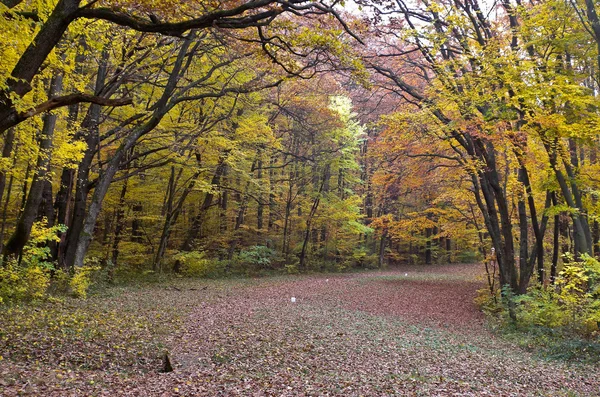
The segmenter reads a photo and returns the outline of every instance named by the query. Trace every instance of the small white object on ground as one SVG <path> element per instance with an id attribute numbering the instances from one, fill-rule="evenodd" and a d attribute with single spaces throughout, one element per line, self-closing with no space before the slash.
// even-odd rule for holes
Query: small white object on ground
<path id="1" fill-rule="evenodd" d="M 327 282 L 329 282 L 329 279 L 324 280 Z"/>
<path id="2" fill-rule="evenodd" d="M 408 276 L 408 273 L 405 273 L 405 276 Z"/>
<path id="3" fill-rule="evenodd" d="M 296 298 L 295 297 L 291 297 L 291 302 L 294 303 L 296 302 Z"/>

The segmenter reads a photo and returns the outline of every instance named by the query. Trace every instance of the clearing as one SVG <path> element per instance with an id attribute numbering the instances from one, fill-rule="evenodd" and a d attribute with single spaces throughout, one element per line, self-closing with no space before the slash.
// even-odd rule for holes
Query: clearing
<path id="1" fill-rule="evenodd" d="M 423 267 L 400 267 L 389 270 L 337 275 L 319 275 L 227 280 L 178 280 L 161 283 L 111 288 L 100 297 L 46 304 L 35 309 L 25 306 L 2 309 L 0 323 L 0 395 L 85 396 L 160 396 L 195 395 L 204 396 L 600 396 L 600 371 L 597 367 L 540 358 L 492 334 L 486 327 L 483 316 L 472 303 L 476 290 L 482 287 L 480 265 L 448 265 Z M 159 373 L 161 352 L 169 349 L 175 372 Z"/>

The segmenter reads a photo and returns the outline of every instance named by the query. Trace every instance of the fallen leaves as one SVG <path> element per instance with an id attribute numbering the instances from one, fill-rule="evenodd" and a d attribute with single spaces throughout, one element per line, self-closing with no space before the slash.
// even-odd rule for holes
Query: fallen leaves
<path id="1" fill-rule="evenodd" d="M 0 361 L 0 385 L 7 396 L 28 394 L 50 396 L 81 395 L 112 396 L 116 395 L 307 396 L 417 396 L 537 396 L 598 395 L 600 384 L 598 368 L 542 360 L 490 334 L 472 302 L 473 292 L 480 287 L 474 278 L 473 267 L 444 267 L 411 268 L 406 278 L 404 269 L 323 278 L 319 276 L 282 277 L 257 280 L 182 281 L 173 286 L 149 286 L 123 289 L 109 299 L 97 296 L 86 302 L 75 301 L 56 307 L 43 307 L 38 312 L 16 307 L 0 320 L 4 361 Z M 159 354 L 168 348 L 175 372 L 161 374 Z M 297 303 L 291 303 L 290 296 L 297 297 Z"/>

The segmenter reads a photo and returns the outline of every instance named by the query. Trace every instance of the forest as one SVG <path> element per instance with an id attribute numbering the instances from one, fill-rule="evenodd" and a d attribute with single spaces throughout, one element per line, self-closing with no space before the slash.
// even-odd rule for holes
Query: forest
<path id="1" fill-rule="evenodd" d="M 600 396 L 600 71 L 600 3 L 590 0 L 199 0 L 0 0 L 0 395 L 240 395 L 403 395 L 449 395 Z"/>

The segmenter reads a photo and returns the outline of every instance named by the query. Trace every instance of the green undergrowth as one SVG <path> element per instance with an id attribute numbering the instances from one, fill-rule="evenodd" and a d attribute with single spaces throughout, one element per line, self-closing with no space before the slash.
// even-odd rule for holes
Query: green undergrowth
<path id="1" fill-rule="evenodd" d="M 571 258 L 552 285 L 534 285 L 529 288 L 526 294 L 515 296 L 507 286 L 493 296 L 485 289 L 480 290 L 476 302 L 489 317 L 491 326 L 499 331 L 502 336 L 524 348 L 544 357 L 572 362 L 586 362 L 596 363 L 600 362 L 600 263 L 593 257 L 583 255 L 579 261 L 575 261 Z M 512 306 L 512 317 L 509 310 Z"/>
<path id="2" fill-rule="evenodd" d="M 496 325 L 489 326 L 494 333 L 509 342 L 516 345 L 542 359 L 555 361 L 566 362 L 573 364 L 600 364 L 600 340 L 596 339 L 586 339 L 576 336 L 571 333 L 545 327 L 537 326 L 525 327 L 505 324 L 500 326 Z"/>

